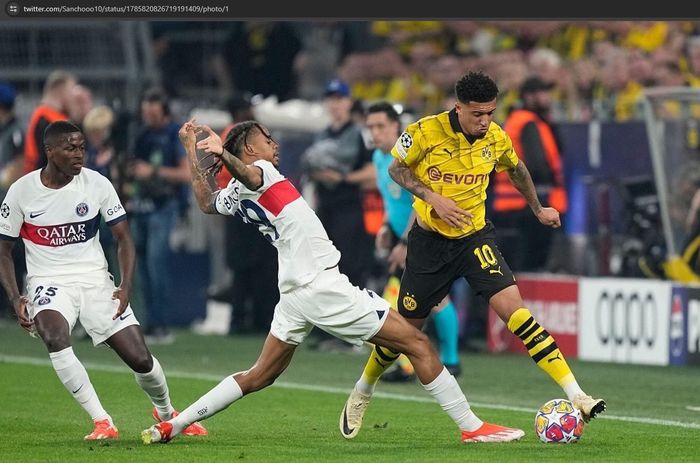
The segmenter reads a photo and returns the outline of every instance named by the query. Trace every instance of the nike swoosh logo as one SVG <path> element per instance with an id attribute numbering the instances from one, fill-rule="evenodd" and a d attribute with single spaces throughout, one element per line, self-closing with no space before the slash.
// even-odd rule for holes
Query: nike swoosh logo
<path id="1" fill-rule="evenodd" d="M 350 435 L 354 430 L 354 428 L 349 428 L 347 420 L 347 405 L 343 410 L 343 433 L 346 435 Z"/>
<path id="2" fill-rule="evenodd" d="M 125 315 L 120 315 L 119 318 L 120 320 L 124 320 L 129 317 L 133 313 L 129 313 Z"/>
<path id="3" fill-rule="evenodd" d="M 29 214 L 29 217 L 32 218 L 32 219 L 44 214 L 47 211 L 43 211 L 39 212 L 33 212 Z"/>
<path id="4" fill-rule="evenodd" d="M 71 392 L 74 394 L 75 394 L 79 391 L 81 390 L 84 385 L 84 382 L 80 387 L 73 391 Z"/>

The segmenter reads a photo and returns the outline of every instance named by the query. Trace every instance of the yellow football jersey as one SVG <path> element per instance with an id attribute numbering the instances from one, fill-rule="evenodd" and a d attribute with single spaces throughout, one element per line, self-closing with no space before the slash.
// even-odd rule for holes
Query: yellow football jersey
<path id="1" fill-rule="evenodd" d="M 473 214 L 472 225 L 459 228 L 452 227 L 441 219 L 429 204 L 415 196 L 413 206 L 421 220 L 431 229 L 449 238 L 460 238 L 471 234 L 485 227 L 485 209 L 486 191 L 489 181 L 489 175 L 495 168 L 498 172 L 515 167 L 518 162 L 518 157 L 513 148 L 510 138 L 500 126 L 492 122 L 486 135 L 472 144 L 467 140 L 459 124 L 455 109 L 439 114 L 425 117 L 408 126 L 398 139 L 391 152 L 394 157 L 411 168 L 417 178 L 427 185 L 435 192 L 454 201 L 459 207 Z"/>

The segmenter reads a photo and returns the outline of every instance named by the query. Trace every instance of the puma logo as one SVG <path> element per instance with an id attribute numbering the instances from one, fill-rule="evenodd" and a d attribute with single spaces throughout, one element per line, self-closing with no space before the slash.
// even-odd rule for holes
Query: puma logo
<path id="1" fill-rule="evenodd" d="M 502 277 L 503 275 L 502 271 L 501 273 L 501 268 L 499 265 L 498 269 L 489 269 L 489 274 L 500 274 Z"/>
<path id="2" fill-rule="evenodd" d="M 559 354 L 555 355 L 557 356 L 548 359 L 548 363 L 550 363 L 555 360 L 562 360 Z"/>

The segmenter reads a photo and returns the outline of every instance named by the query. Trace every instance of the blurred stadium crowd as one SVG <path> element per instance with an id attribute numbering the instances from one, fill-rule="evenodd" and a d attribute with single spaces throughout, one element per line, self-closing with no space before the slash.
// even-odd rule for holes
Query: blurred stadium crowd
<path id="1" fill-rule="evenodd" d="M 518 89 L 527 76 L 533 74 L 556 84 L 554 120 L 561 121 L 613 120 L 621 122 L 641 117 L 639 99 L 643 88 L 653 86 L 700 86 L 700 23 L 687 21 L 375 21 L 370 22 L 280 23 L 248 23 L 237 26 L 226 38 L 220 53 L 221 61 L 211 65 L 214 79 L 226 90 L 246 90 L 264 95 L 275 94 L 282 100 L 290 98 L 315 99 L 320 97 L 324 82 L 335 75 L 350 83 L 353 97 L 365 101 L 386 100 L 403 105 L 415 115 L 431 114 L 450 106 L 454 83 L 466 69 L 482 69 L 495 78 L 500 88 L 498 120 L 503 120 L 507 109 L 518 102 Z M 163 52 L 159 61 L 173 71 L 178 70 L 171 53 Z M 159 33 L 163 44 L 173 39 L 166 26 L 160 26 Z M 256 58 L 246 63 L 239 60 L 246 57 Z M 171 83 L 173 91 L 178 91 L 177 81 Z"/>

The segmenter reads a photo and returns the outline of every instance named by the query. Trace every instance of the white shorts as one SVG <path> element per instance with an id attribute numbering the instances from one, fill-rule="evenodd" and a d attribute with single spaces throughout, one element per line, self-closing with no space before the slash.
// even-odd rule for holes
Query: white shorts
<path id="1" fill-rule="evenodd" d="M 356 345 L 360 345 L 375 336 L 387 319 L 390 306 L 388 302 L 372 291 L 353 286 L 345 275 L 336 267 L 322 272 L 310 283 L 287 293 L 282 293 L 280 300 L 275 309 L 270 331 L 273 336 L 286 343 L 296 345 L 301 343 L 315 326 L 336 337 Z"/>
<path id="2" fill-rule="evenodd" d="M 60 313 L 68 323 L 70 333 L 78 319 L 91 338 L 95 346 L 105 341 L 114 334 L 130 325 L 139 325 L 134 313 L 129 304 L 121 316 L 115 320 L 111 319 L 116 313 L 120 301 L 111 299 L 115 288 L 113 280 L 107 279 L 103 285 L 69 285 L 58 283 L 53 283 L 49 280 L 35 279 L 27 286 L 30 302 L 27 308 L 32 319 L 42 310 L 54 310 Z"/>

